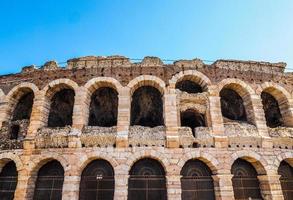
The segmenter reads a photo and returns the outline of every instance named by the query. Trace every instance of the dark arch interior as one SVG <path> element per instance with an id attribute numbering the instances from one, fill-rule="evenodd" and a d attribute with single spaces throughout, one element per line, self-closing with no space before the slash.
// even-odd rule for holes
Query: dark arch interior
<path id="1" fill-rule="evenodd" d="M 266 122 L 267 126 L 274 128 L 280 126 L 284 125 L 283 124 L 282 116 L 280 111 L 278 102 L 277 101 L 272 95 L 266 92 L 262 92 L 261 95 L 262 102 L 265 114 Z"/>
<path id="2" fill-rule="evenodd" d="M 135 91 L 132 97 L 131 108 L 131 125 L 138 125 L 150 127 L 160 126 L 164 124 L 163 115 L 163 105 L 162 96 L 160 92 L 156 88 L 149 86 L 142 86 Z"/>
<path id="3" fill-rule="evenodd" d="M 136 200 L 138 199 L 143 200 L 167 200 L 166 180 L 165 175 L 165 171 L 161 164 L 157 161 L 149 158 L 145 158 L 138 161 L 133 165 L 130 171 L 130 175 L 128 183 L 128 200 Z"/>
<path id="4" fill-rule="evenodd" d="M 13 121 L 26 119 L 30 119 L 31 114 L 32 110 L 33 103 L 34 97 L 34 93 L 31 91 L 22 96 L 19 100 L 13 112 L 13 116 L 12 119 Z"/>
<path id="5" fill-rule="evenodd" d="M 63 127 L 72 125 L 72 120 L 74 101 L 75 92 L 71 89 L 64 89 L 58 92 L 52 97 L 51 102 L 49 117 L 48 122 L 48 127 Z"/>
<path id="6" fill-rule="evenodd" d="M 53 160 L 42 166 L 38 173 L 35 189 L 34 194 L 34 200 L 41 200 L 39 199 L 46 200 L 61 200 L 62 198 L 62 193 L 64 178 L 64 170 L 62 166 L 58 161 L 54 160 Z"/>
<path id="7" fill-rule="evenodd" d="M 238 93 L 231 89 L 225 88 L 221 90 L 220 95 L 221 107 L 222 115 L 227 118 L 232 120 L 247 121 L 246 113 L 244 105 L 243 100 Z"/>
<path id="8" fill-rule="evenodd" d="M 184 127 L 190 127 L 192 130 L 193 135 L 195 135 L 195 130 L 193 130 L 197 127 L 204 127 L 206 126 L 205 122 L 205 118 L 203 114 L 198 113 L 197 111 L 190 109 L 187 110 L 180 113 L 181 126 Z"/>
<path id="9" fill-rule="evenodd" d="M 214 190 L 214 185 L 212 177 L 212 173 L 208 166 L 206 164 L 199 160 L 190 160 L 185 163 L 185 164 L 182 169 L 180 175 L 182 176 L 181 181 L 182 195 L 181 193 L 182 200 L 191 200 L 189 199 L 199 200 L 204 199 L 211 200 L 215 199 Z"/>
<path id="10" fill-rule="evenodd" d="M 96 90 L 93 94 L 91 98 L 90 109 L 89 122 L 89 126 L 98 126 L 107 127 L 116 126 L 117 124 L 118 102 L 118 93 L 113 89 L 108 87 L 104 87 Z"/>
<path id="11" fill-rule="evenodd" d="M 183 80 L 181 81 L 176 83 L 176 84 L 175 88 L 185 92 L 190 93 L 202 93 L 203 91 L 202 87 L 198 84 L 192 81 L 188 80 Z"/>
<path id="12" fill-rule="evenodd" d="M 285 161 L 282 161 L 278 169 L 278 174 L 281 175 L 280 180 L 283 193 L 284 199 L 285 200 L 292 200 L 293 198 L 293 167 L 289 165 L 290 164 Z"/>
<path id="13" fill-rule="evenodd" d="M 104 160 L 97 160 L 93 161 L 89 164 L 87 166 L 84 170 L 81 177 L 80 190 L 79 200 L 90 200 L 103 199 L 110 200 L 114 198 L 114 188 L 115 184 L 114 177 L 114 171 L 110 163 Z"/>
<path id="14" fill-rule="evenodd" d="M 4 166 L 0 174 L 0 195 L 1 199 L 7 200 L 11 200 L 14 199 L 14 195 L 17 184 L 17 180 L 18 174 L 16 166 L 14 162 L 12 161 L 10 161 Z"/>
<path id="15" fill-rule="evenodd" d="M 235 199 L 250 199 L 248 198 L 257 199 L 262 199 L 260 191 L 259 182 L 257 178 L 257 172 L 253 166 L 252 165 L 252 164 L 242 159 L 237 159 L 233 164 L 231 169 L 231 173 L 233 174 L 232 182 L 233 186 L 234 194 Z"/>

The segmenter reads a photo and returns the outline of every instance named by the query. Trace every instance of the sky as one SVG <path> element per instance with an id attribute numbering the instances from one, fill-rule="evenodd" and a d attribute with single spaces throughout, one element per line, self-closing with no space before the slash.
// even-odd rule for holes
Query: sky
<path id="1" fill-rule="evenodd" d="M 286 62 L 289 68 L 293 68 L 293 0 L 287 0 L 155 0 L 49 0 L 45 1 L 35 0 L 0 0 L 0 74 L 17 73 L 24 66 L 35 64 L 39 66 L 50 60 L 55 60 L 61 63 L 71 58 L 92 55 L 123 55 L 130 58 L 140 59 L 146 56 L 155 56 L 169 60 L 199 58 L 205 60 L 213 61 L 219 59 L 230 59 L 251 60 L 275 62 Z"/>

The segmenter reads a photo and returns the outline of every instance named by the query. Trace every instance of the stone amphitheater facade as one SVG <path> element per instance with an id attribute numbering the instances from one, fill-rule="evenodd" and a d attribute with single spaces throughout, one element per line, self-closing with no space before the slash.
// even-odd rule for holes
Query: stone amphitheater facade
<path id="1" fill-rule="evenodd" d="M 65 67 L 59 67 L 55 61 L 46 62 L 40 69 L 33 66 L 24 67 L 20 73 L 0 76 L 0 124 L 1 128 L 0 157 L 0 198 L 21 200 L 40 199 L 42 184 L 38 183 L 46 166 L 54 161 L 63 171 L 59 187 L 51 185 L 44 199 L 55 199 L 72 200 L 93 198 L 82 196 L 82 177 L 86 168 L 95 161 L 102 161 L 112 168 L 112 189 L 104 199 L 178 199 L 244 199 L 251 197 L 257 199 L 293 199 L 293 86 L 293 74 L 284 71 L 286 64 L 280 63 L 228 60 L 218 60 L 211 64 L 206 64 L 199 59 L 189 60 L 179 60 L 166 65 L 158 57 L 145 57 L 142 61 L 135 63 L 122 56 L 97 57 L 89 56 L 68 60 Z M 140 161 L 145 161 L 149 169 L 156 165 L 161 166 L 160 183 L 157 189 L 152 184 L 146 188 L 136 189 L 145 196 L 141 198 L 133 189 L 135 182 L 130 183 L 136 172 L 131 169 Z M 210 184 L 201 190 L 198 186 L 184 183 L 184 176 L 198 176 L 196 165 L 206 169 Z M 247 174 L 251 179 L 251 187 L 237 183 L 237 177 L 241 179 L 241 169 L 245 172 L 246 168 L 254 172 Z M 5 191 L 5 178 L 15 167 L 13 187 Z M 183 169 L 189 161 L 193 175 L 185 175 Z M 195 183 L 198 179 L 191 179 L 191 183 Z M 50 196 L 55 192 L 56 197 Z"/>

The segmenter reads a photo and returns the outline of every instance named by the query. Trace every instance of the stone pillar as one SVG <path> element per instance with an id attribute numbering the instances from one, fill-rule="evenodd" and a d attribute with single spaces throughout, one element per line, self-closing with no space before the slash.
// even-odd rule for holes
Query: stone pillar
<path id="1" fill-rule="evenodd" d="M 1 98 L 0 99 L 0 128 L 2 128 L 3 122 L 6 121 L 7 121 L 7 116 L 8 118 L 7 114 L 7 110 L 9 105 L 7 101 L 6 101 L 4 97 L 3 97 Z"/>
<path id="2" fill-rule="evenodd" d="M 213 90 L 212 85 L 209 90 L 211 96 L 208 97 L 208 101 L 207 120 L 207 124 L 210 128 L 211 126 L 211 133 L 214 137 L 214 139 L 215 147 L 219 147 L 219 148 L 228 146 L 228 141 L 227 137 L 224 136 L 225 129 L 224 127 L 222 114 L 221 109 L 220 97 L 218 96 L 216 96 L 216 92 L 213 92 Z"/>
<path id="3" fill-rule="evenodd" d="M 35 94 L 34 101 L 32 108 L 32 111 L 29 124 L 26 138 L 25 138 L 23 143 L 24 147 L 24 149 L 28 150 L 36 148 L 35 147 L 35 137 L 39 128 L 44 127 L 48 122 L 48 117 L 50 109 L 50 104 L 47 99 L 44 92 L 43 91 L 39 91 Z"/>
<path id="4" fill-rule="evenodd" d="M 32 194 L 30 195 L 27 194 L 29 190 L 30 186 L 31 187 L 29 183 L 29 177 L 26 172 L 25 170 L 21 170 L 23 171 L 18 171 L 18 175 L 17 186 L 15 191 L 14 200 L 21 200 L 32 199 Z"/>
<path id="5" fill-rule="evenodd" d="M 72 128 L 76 129 L 81 131 L 87 123 L 88 122 L 89 106 L 90 102 L 87 101 L 88 94 L 85 88 L 84 87 L 80 87 L 76 89 L 75 94 L 75 99 L 73 111 L 72 122 Z"/>
<path id="6" fill-rule="evenodd" d="M 62 200 L 78 200 L 79 198 L 79 192 L 80 176 L 75 176 L 65 175 L 64 180 L 62 195 Z"/>
<path id="7" fill-rule="evenodd" d="M 212 177 L 214 181 L 215 199 L 218 200 L 233 200 L 234 198 L 234 193 L 233 189 L 232 180 L 233 175 L 229 174 L 216 174 L 218 175 L 213 175 Z"/>
<path id="8" fill-rule="evenodd" d="M 179 175 L 170 175 L 166 177 L 167 181 L 167 190 L 168 200 L 176 200 L 181 199 L 181 176 Z"/>
<path id="9" fill-rule="evenodd" d="M 258 179 L 260 183 L 260 188 L 262 196 L 265 200 L 284 200 L 280 180 L 280 175 L 260 175 L 259 174 Z"/>
<path id="10" fill-rule="evenodd" d="M 129 175 L 124 175 L 116 174 L 115 177 L 115 185 L 114 200 L 127 200 L 128 194 L 128 181 Z"/>
<path id="11" fill-rule="evenodd" d="M 33 104 L 32 111 L 30 119 L 30 123 L 28 129 L 27 138 L 34 138 L 36 134 L 38 129 L 44 126 L 48 123 L 48 117 L 50 109 L 50 105 L 49 102 L 46 101 L 45 93 L 42 91 L 38 91 L 35 95 Z"/>
<path id="12" fill-rule="evenodd" d="M 118 110 L 117 129 L 117 133 L 116 146 L 121 148 L 129 146 L 128 145 L 128 135 L 130 123 L 130 117 L 131 101 L 130 90 L 128 87 L 124 87 L 119 91 L 118 104 Z"/>
<path id="13" fill-rule="evenodd" d="M 253 119 L 256 126 L 260 135 L 263 137 L 268 137 L 268 132 L 266 124 L 265 113 L 264 115 L 263 105 L 261 99 L 259 95 L 250 95 L 252 106 L 253 109 L 250 111 L 246 111 L 247 113 L 247 117 Z M 244 99 L 243 99 L 244 102 L 250 102 Z M 247 107 L 246 105 L 245 107 Z"/>
<path id="14" fill-rule="evenodd" d="M 88 121 L 89 111 L 90 97 L 88 97 L 88 93 L 84 87 L 80 87 L 76 89 L 75 94 L 75 98 L 73 111 L 72 122 L 72 129 L 70 134 L 68 137 L 69 142 L 69 146 L 70 148 L 81 147 L 80 137 L 79 137 L 82 132 L 82 129 L 87 125 Z"/>
<path id="15" fill-rule="evenodd" d="M 178 148 L 179 146 L 178 124 L 177 105 L 176 94 L 176 90 L 172 88 L 168 88 L 166 91 L 166 93 L 164 95 L 164 116 L 166 129 L 166 133 L 167 147 L 174 148 Z"/>

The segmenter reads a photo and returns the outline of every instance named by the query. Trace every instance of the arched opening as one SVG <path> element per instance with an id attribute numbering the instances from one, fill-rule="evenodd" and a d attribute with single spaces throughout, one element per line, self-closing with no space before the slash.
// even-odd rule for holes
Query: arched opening
<path id="1" fill-rule="evenodd" d="M 190 127 L 194 136 L 195 136 L 195 128 L 198 127 L 204 127 L 206 126 L 205 122 L 205 118 L 203 114 L 201 114 L 195 110 L 191 109 L 187 109 L 187 110 L 180 113 L 181 126 L 184 127 Z"/>
<path id="2" fill-rule="evenodd" d="M 270 94 L 266 92 L 262 92 L 261 95 L 262 102 L 265 114 L 266 122 L 267 126 L 273 128 L 284 125 L 283 124 L 283 121 L 279 106 L 278 101 Z"/>
<path id="3" fill-rule="evenodd" d="M 231 89 L 227 88 L 223 88 L 220 93 L 221 110 L 222 112 L 223 117 L 230 119 L 230 120 L 247 121 L 247 119 L 246 112 L 243 100 L 239 94 L 235 91 Z"/>
<path id="4" fill-rule="evenodd" d="M 18 174 L 16 166 L 14 162 L 12 161 L 10 161 L 3 167 L 1 172 L 0 175 L 0 199 L 7 200 L 12 200 L 14 199 L 14 195 L 17 184 Z"/>
<path id="5" fill-rule="evenodd" d="M 38 173 L 36 182 L 35 187 L 34 196 L 34 200 L 61 200 L 62 198 L 62 193 L 64 178 L 64 170 L 62 166 L 58 161 L 54 160 L 53 160 L 41 167 Z"/>
<path id="6" fill-rule="evenodd" d="M 83 170 L 81 178 L 80 189 L 79 200 L 92 200 L 103 199 L 110 200 L 114 198 L 114 188 L 115 184 L 114 177 L 114 171 L 110 163 L 104 160 L 96 160 L 88 164 L 86 168 Z"/>
<path id="7" fill-rule="evenodd" d="M 181 181 L 182 194 L 181 195 L 182 200 L 203 200 L 201 199 L 211 200 L 215 199 L 214 188 L 213 180 L 212 177 L 212 173 L 208 166 L 206 164 L 199 160 L 190 160 L 185 163 L 185 164 L 182 169 L 180 175 L 182 176 Z"/>
<path id="8" fill-rule="evenodd" d="M 153 87 L 149 86 L 142 86 L 135 91 L 132 96 L 131 109 L 131 126 L 136 125 L 151 127 L 153 127 L 160 126 L 164 124 L 163 113 L 163 106 L 162 95 L 159 90 Z"/>
<path id="9" fill-rule="evenodd" d="M 23 89 L 19 92 L 21 93 L 20 98 L 16 98 L 17 102 L 13 108 L 12 113 L 11 120 L 8 124 L 7 122 L 9 133 L 9 139 L 13 140 L 17 140 L 23 138 L 26 134 L 32 110 L 33 103 L 34 99 L 34 94 L 32 90 L 25 88 L 27 89 Z"/>
<path id="10" fill-rule="evenodd" d="M 62 89 L 62 90 L 54 94 L 54 95 L 51 100 L 50 111 L 48 121 L 48 127 L 63 127 L 72 125 L 72 120 L 74 101 L 75 92 L 71 89 Z"/>
<path id="11" fill-rule="evenodd" d="M 175 86 L 175 88 L 180 90 L 181 91 L 189 93 L 202 93 L 203 91 L 202 87 L 198 84 L 192 81 L 188 80 L 183 80 L 178 82 L 177 82 Z"/>
<path id="12" fill-rule="evenodd" d="M 161 164 L 157 161 L 149 158 L 145 158 L 138 161 L 133 165 L 130 171 L 130 175 L 128 183 L 128 200 L 167 200 L 166 180 L 165 175 L 165 171 Z"/>
<path id="13" fill-rule="evenodd" d="M 34 93 L 31 91 L 30 91 L 26 93 L 21 97 L 16 105 L 15 110 L 14 108 L 13 114 L 12 121 L 22 120 L 26 119 L 29 120 L 31 115 L 33 103 L 34 97 Z"/>
<path id="14" fill-rule="evenodd" d="M 234 196 L 236 200 L 249 199 L 262 199 L 262 197 L 260 191 L 259 182 L 257 176 L 258 175 L 256 170 L 255 169 L 252 165 L 252 164 L 242 159 L 238 159 L 233 163 L 232 167 L 231 172 L 233 175 L 232 182 L 233 186 Z"/>
<path id="15" fill-rule="evenodd" d="M 283 193 L 284 199 L 285 200 L 292 200 L 293 198 L 293 167 L 289 165 L 290 164 L 285 161 L 282 161 L 278 169 L 278 174 L 281 175 L 280 180 L 281 185 Z"/>
<path id="16" fill-rule="evenodd" d="M 91 98 L 90 109 L 89 122 L 89 126 L 96 126 L 107 127 L 116 126 L 117 124 L 118 102 L 118 95 L 117 91 L 109 87 L 103 87 L 98 89 L 93 93 L 93 94 Z"/>

